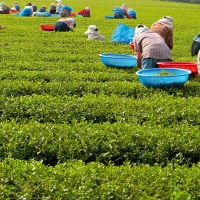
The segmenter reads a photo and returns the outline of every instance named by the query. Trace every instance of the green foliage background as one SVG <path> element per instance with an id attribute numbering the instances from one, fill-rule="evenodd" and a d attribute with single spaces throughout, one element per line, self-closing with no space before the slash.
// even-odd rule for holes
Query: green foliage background
<path id="1" fill-rule="evenodd" d="M 70 0 L 62 3 L 70 5 L 75 13 L 87 6 L 91 7 L 91 18 L 75 18 L 77 25 L 75 32 L 61 33 L 41 31 L 40 24 L 53 24 L 59 19 L 48 17 L 19 17 L 11 15 L 0 15 L 0 23 L 7 28 L 0 31 L 0 178 L 0 199 L 129 199 L 199 199 L 199 162 L 200 158 L 199 131 L 200 80 L 198 76 L 190 79 L 183 88 L 157 89 L 147 89 L 139 81 L 135 73 L 139 68 L 127 69 L 106 68 L 100 61 L 99 53 L 117 53 L 134 54 L 129 45 L 110 42 L 113 31 L 120 22 L 134 28 L 138 24 L 144 24 L 150 27 L 152 23 L 167 15 L 174 17 L 174 48 L 172 52 L 174 61 L 187 61 L 196 62 L 197 58 L 190 55 L 190 47 L 193 39 L 199 32 L 199 5 L 153 0 L 109 0 Z M 104 15 L 112 15 L 112 8 L 125 3 L 137 12 L 137 20 L 121 19 L 105 19 Z M 83 34 L 92 23 L 99 28 L 99 32 L 107 38 L 106 42 L 92 41 L 87 41 L 87 36 Z M 38 7 L 44 5 L 48 7 L 52 1 L 35 1 Z M 4 3 L 12 7 L 13 1 L 9 0 Z M 27 2 L 18 1 L 22 9 Z"/>

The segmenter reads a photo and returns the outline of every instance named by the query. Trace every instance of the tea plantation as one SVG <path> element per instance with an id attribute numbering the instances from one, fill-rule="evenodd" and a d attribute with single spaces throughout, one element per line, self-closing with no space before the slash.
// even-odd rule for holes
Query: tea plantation
<path id="1" fill-rule="evenodd" d="M 157 89 L 147 88 L 140 83 L 136 74 L 137 66 L 131 69 L 122 69 L 110 68 L 103 65 L 98 54 L 105 53 L 135 54 L 130 45 L 110 42 L 112 34 L 119 22 L 134 28 L 140 23 L 150 27 L 152 23 L 167 15 L 174 17 L 174 48 L 172 52 L 174 61 L 196 62 L 197 58 L 190 55 L 190 47 L 193 39 L 199 32 L 199 19 L 200 5 L 154 0 L 108 0 L 71 0 L 62 3 L 72 6 L 74 14 L 89 5 L 91 12 L 91 18 L 75 18 L 77 26 L 75 32 L 60 33 L 41 31 L 40 24 L 53 24 L 59 19 L 54 17 L 20 17 L 9 14 L 0 16 L 0 24 L 6 26 L 6 30 L 0 30 L 0 162 L 0 199 L 77 200 L 110 200 L 169 199 L 179 200 L 200 199 L 200 76 L 191 77 L 182 88 Z M 137 12 L 137 19 L 105 19 L 104 15 L 112 15 L 113 6 L 120 6 L 125 3 Z M 84 33 L 91 24 L 98 26 L 99 33 L 107 38 L 106 42 L 88 41 Z M 45 0 L 34 0 L 39 9 L 44 4 L 47 8 L 53 2 Z M 22 9 L 29 2 L 18 1 Z M 8 0 L 5 3 L 12 7 L 14 1 Z"/>

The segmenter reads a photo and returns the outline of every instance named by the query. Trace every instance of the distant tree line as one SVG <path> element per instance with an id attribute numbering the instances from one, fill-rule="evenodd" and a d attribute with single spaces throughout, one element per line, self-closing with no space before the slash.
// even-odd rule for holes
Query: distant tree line
<path id="1" fill-rule="evenodd" d="M 171 1 L 176 2 L 180 2 L 187 3 L 200 4 L 200 0 L 160 0 L 163 1 L 168 1 L 173 2 Z"/>

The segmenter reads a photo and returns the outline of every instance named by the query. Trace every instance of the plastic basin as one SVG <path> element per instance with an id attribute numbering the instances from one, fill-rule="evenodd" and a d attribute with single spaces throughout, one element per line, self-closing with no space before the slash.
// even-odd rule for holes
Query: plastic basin
<path id="1" fill-rule="evenodd" d="M 72 17 L 76 17 L 76 13 L 71 13 L 70 16 Z"/>
<path id="2" fill-rule="evenodd" d="M 196 76 L 198 74 L 198 70 L 197 63 L 193 62 L 159 62 L 157 63 L 160 69 L 161 68 L 177 68 L 189 70 L 192 72 L 191 75 L 192 76 Z"/>
<path id="3" fill-rule="evenodd" d="M 41 29 L 45 31 L 54 31 L 54 25 L 49 25 L 43 24 L 39 26 L 41 27 Z"/>
<path id="4" fill-rule="evenodd" d="M 124 54 L 116 54 L 102 53 L 104 54 L 99 54 L 100 57 L 103 64 L 108 67 L 125 68 L 131 68 L 135 66 L 136 66 L 137 62 L 136 57 L 132 55 Z"/>
<path id="5" fill-rule="evenodd" d="M 129 44 L 133 51 L 134 51 L 134 42 L 133 42 L 129 43 Z"/>
<path id="6" fill-rule="evenodd" d="M 190 72 L 192 71 L 183 69 L 175 68 L 164 68 L 166 69 L 158 68 L 153 68 L 151 69 L 146 69 L 138 71 L 136 73 L 141 83 L 145 86 L 149 88 L 150 87 L 157 88 L 176 87 L 180 87 L 184 85 L 187 80 L 188 82 L 189 75 L 192 73 Z M 172 74 L 174 75 L 164 75 L 166 76 L 160 75 L 162 72 L 166 72 Z"/>

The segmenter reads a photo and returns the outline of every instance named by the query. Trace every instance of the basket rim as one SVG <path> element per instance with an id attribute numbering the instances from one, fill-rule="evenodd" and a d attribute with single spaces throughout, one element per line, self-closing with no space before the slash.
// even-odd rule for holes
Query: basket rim
<path id="1" fill-rule="evenodd" d="M 195 62 L 191 62 L 177 61 L 171 61 L 169 62 L 157 62 L 158 65 L 161 64 L 159 65 L 166 64 L 170 65 L 174 64 L 178 64 L 189 65 L 187 64 L 191 65 L 189 64 L 196 65 L 197 67 L 197 63 Z"/>
<path id="2" fill-rule="evenodd" d="M 98 55 L 101 57 L 114 58 L 116 59 L 117 58 L 127 57 L 132 58 L 136 58 L 136 56 L 128 54 L 121 54 L 107 53 L 103 53 Z"/>
<path id="3" fill-rule="evenodd" d="M 159 77 L 160 79 L 160 77 L 164 78 L 165 77 L 169 77 L 167 78 L 172 77 L 177 77 L 189 75 L 192 73 L 190 70 L 177 68 L 153 68 L 149 69 L 145 69 L 137 71 L 136 74 L 141 77 L 156 77 L 154 78 Z M 161 76 L 154 76 L 153 74 L 149 75 L 151 74 L 143 74 L 144 71 L 150 71 L 152 70 L 157 70 L 158 72 L 164 70 L 168 70 L 172 71 L 170 70 L 174 71 L 173 70 L 185 72 L 185 73 L 177 75 Z"/>

